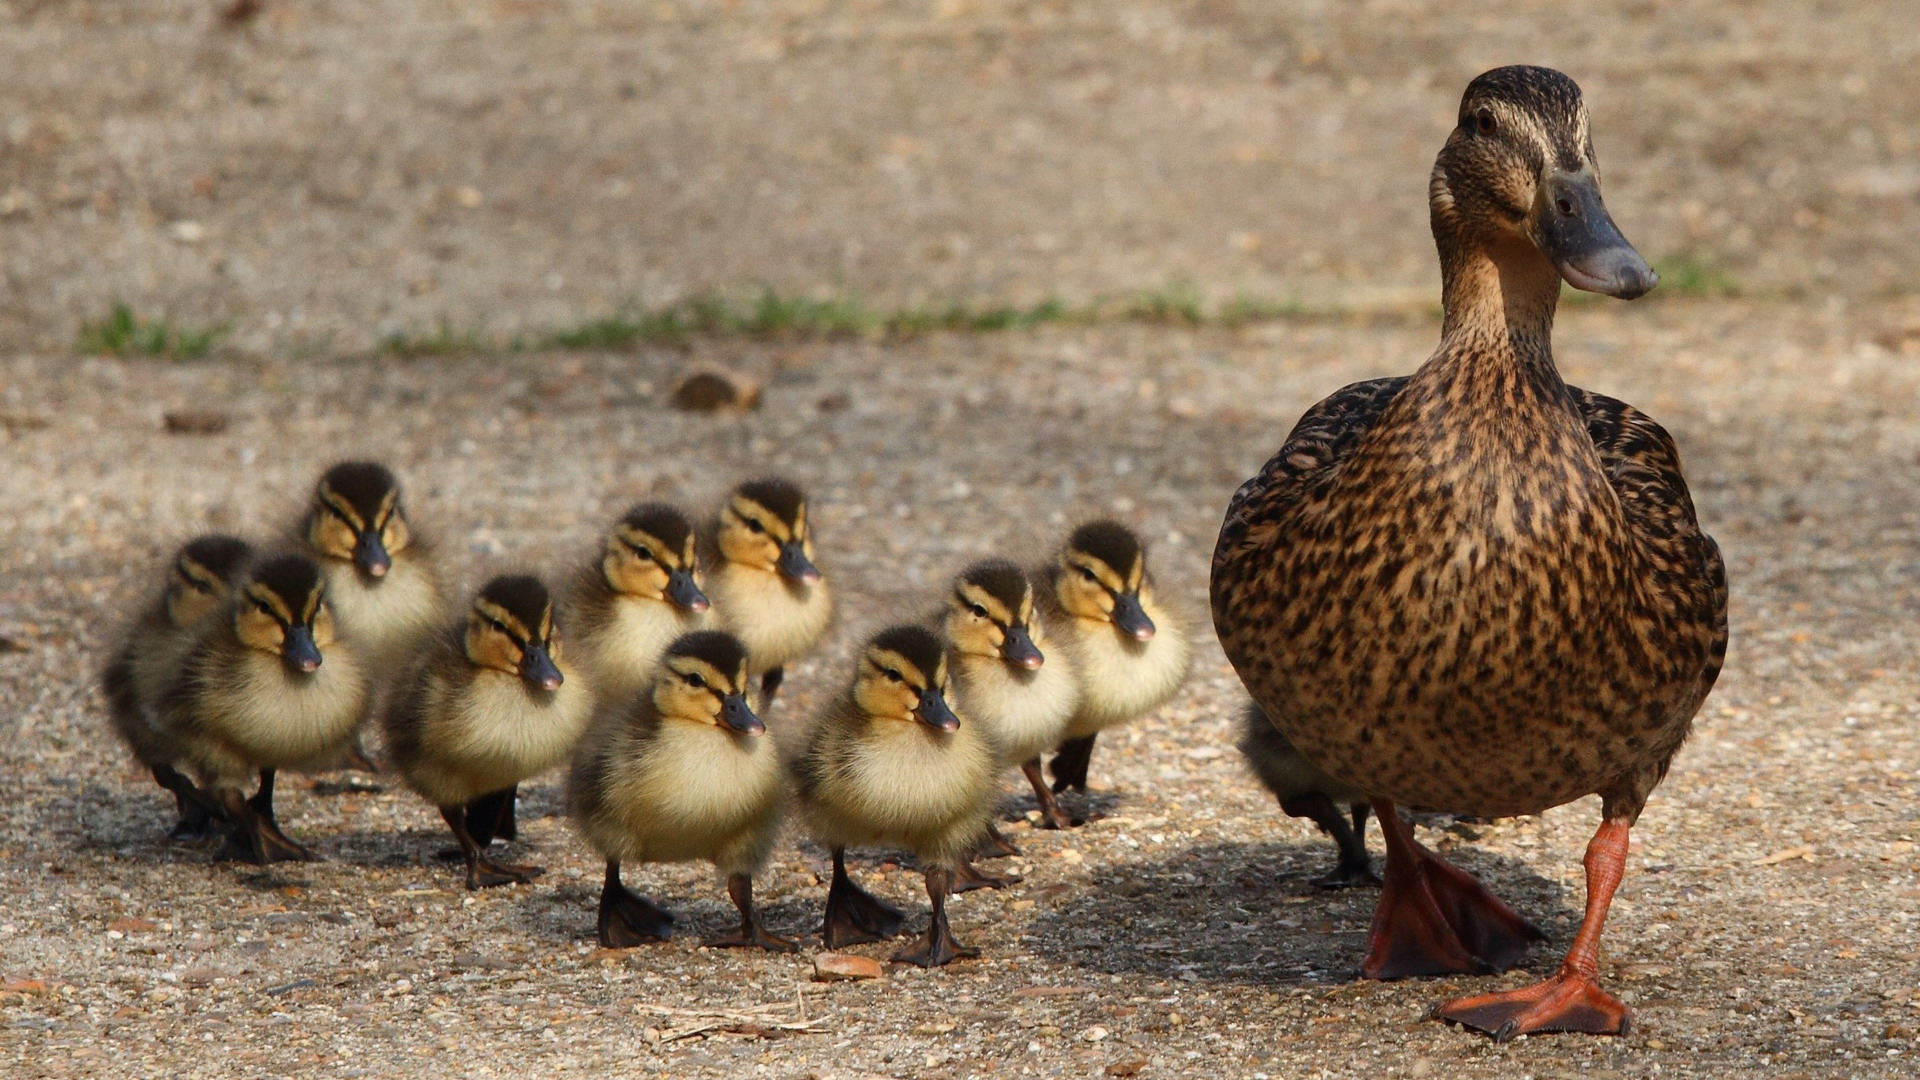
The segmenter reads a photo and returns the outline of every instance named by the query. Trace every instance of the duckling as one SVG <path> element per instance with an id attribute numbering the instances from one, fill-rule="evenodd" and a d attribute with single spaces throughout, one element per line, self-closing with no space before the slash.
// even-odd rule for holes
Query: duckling
<path id="1" fill-rule="evenodd" d="M 414 529 L 403 503 L 399 480 L 387 466 L 371 461 L 344 461 L 330 467 L 319 477 L 309 506 L 295 529 L 295 537 L 327 569 L 330 598 L 342 635 L 351 641 L 377 687 L 385 686 L 438 628 L 444 602 L 431 547 Z M 354 767 L 378 771 L 356 737 L 347 758 Z"/>
<path id="2" fill-rule="evenodd" d="M 707 586 L 724 628 L 739 636 L 749 649 L 750 665 L 762 678 L 762 700 L 770 704 L 784 678 L 784 667 L 811 649 L 831 622 L 833 600 L 823 576 L 815 564 L 807 501 L 800 488 L 780 478 L 745 482 L 733 490 L 715 528 L 717 557 Z"/>
<path id="3" fill-rule="evenodd" d="M 1385 880 L 1362 973 L 1374 978 L 1501 970 L 1516 963 L 1540 933 L 1477 881 L 1419 845 L 1394 811 L 1396 802 L 1479 816 L 1530 814 L 1596 793 L 1603 819 L 1586 852 L 1587 914 L 1557 974 L 1533 987 L 1445 1002 L 1437 1015 L 1506 1038 L 1537 1031 L 1625 1032 L 1631 1014 L 1597 983 L 1600 933 L 1626 861 L 1629 831 L 1684 740 L 1725 659 L 1728 587 L 1719 548 L 1698 524 L 1673 439 L 1653 419 L 1623 402 L 1565 385 L 1551 356 L 1551 328 L 1561 284 L 1632 300 L 1658 282 L 1603 206 L 1586 105 L 1575 82 L 1550 68 L 1502 67 L 1473 79 L 1430 177 L 1431 222 L 1442 268 L 1444 317 L 1438 349 L 1413 375 L 1350 385 L 1309 409 L 1276 455 L 1232 497 L 1214 553 L 1212 615 L 1227 657 L 1274 726 L 1307 757 L 1371 796 L 1386 838 Z"/>
<path id="4" fill-rule="evenodd" d="M 1071 824 L 1042 776 L 1040 754 L 1059 743 L 1078 699 L 1078 688 L 1063 653 L 1053 647 L 1035 613 L 1034 591 L 1029 576 L 1014 563 L 990 558 L 968 566 L 954 582 L 941 617 L 959 710 L 987 732 L 998 752 L 1001 768 L 1020 768 L 1035 791 L 1045 828 L 1061 828 Z M 1012 884 L 1020 878 L 987 875 L 967 862 L 957 868 L 955 891 Z M 990 822 L 987 838 L 976 855 L 1019 854 Z"/>
<path id="5" fill-rule="evenodd" d="M 1051 766 L 1055 794 L 1072 787 L 1084 792 L 1091 755 L 1099 732 L 1149 713 L 1169 699 L 1184 681 L 1192 661 L 1186 627 L 1155 600 L 1143 544 L 1132 530 L 1116 521 L 1100 520 L 1081 525 L 1072 533 L 1051 566 L 1036 574 L 1044 626 L 1064 647 L 1076 675 L 1080 697 Z"/>
<path id="6" fill-rule="evenodd" d="M 213 822 L 209 799 L 177 767 L 181 751 L 157 724 L 161 698 L 180 673 L 181 665 L 197 638 L 200 624 L 224 604 L 252 554 L 247 541 L 225 534 L 209 534 L 191 539 L 174 554 L 163 591 L 145 606 L 124 634 L 123 642 L 102 675 L 113 728 L 158 784 L 175 795 L 179 819 L 167 835 L 175 841 L 196 841 L 208 838 Z"/>
<path id="7" fill-rule="evenodd" d="M 181 675 L 162 697 L 159 726 L 162 739 L 173 744 L 228 823 L 229 837 L 222 855 L 256 863 L 317 858 L 279 829 L 272 802 L 275 772 L 280 769 L 309 767 L 344 752 L 367 705 L 370 686 L 352 643 L 336 636 L 326 574 L 316 562 L 302 554 L 283 554 L 260 562 L 220 612 L 208 619 L 204 631 L 182 665 Z M 251 799 L 242 794 L 247 777 L 257 771 L 260 787 Z"/>
<path id="8" fill-rule="evenodd" d="M 1273 793 L 1286 815 L 1312 820 L 1338 847 L 1338 861 L 1333 871 L 1310 881 L 1322 889 L 1340 889 L 1363 884 L 1380 885 L 1380 880 L 1373 872 L 1365 842 L 1365 827 L 1369 812 L 1366 794 L 1331 777 L 1307 759 L 1275 729 L 1258 706 L 1250 703 L 1245 712 L 1244 733 L 1238 746 L 1261 783 Z M 1351 825 L 1338 807 L 1345 806 L 1351 818 Z"/>
<path id="9" fill-rule="evenodd" d="M 885 629 L 866 643 L 851 688 L 819 717 L 796 765 L 800 803 L 813 835 L 832 851 L 833 879 L 827 899 L 823 939 L 828 949 L 897 935 L 903 914 L 855 885 L 845 870 L 844 851 L 849 844 L 907 847 L 922 862 L 932 913 L 927 933 L 917 946 L 894 955 L 893 960 L 931 968 L 979 953 L 954 941 L 945 911 L 954 868 L 985 831 L 995 790 L 997 752 L 986 733 L 954 712 L 944 643 L 928 629 L 909 625 Z"/>
<path id="10" fill-rule="evenodd" d="M 537 577 L 507 574 L 489 580 L 474 597 L 466 614 L 420 655 L 384 718 L 384 732 L 392 759 L 409 785 L 436 805 L 465 855 L 468 889 L 529 882 L 544 872 L 539 867 L 507 864 L 489 859 L 475 829 L 494 835 L 498 816 L 513 802 L 517 784 L 568 757 L 592 717 L 593 695 L 565 660 L 549 591 Z"/>
<path id="11" fill-rule="evenodd" d="M 679 509 L 658 502 L 633 506 L 615 523 L 605 539 L 603 553 L 595 564 L 583 569 L 576 582 L 569 617 L 572 633 L 587 659 L 597 696 L 607 702 L 624 702 L 652 683 L 653 668 L 669 645 L 683 634 L 708 627 L 713 620 L 710 602 L 702 589 L 695 528 Z"/>
<path id="12" fill-rule="evenodd" d="M 646 691 L 605 709 L 578 750 L 569 784 L 570 811 L 581 833 L 607 863 L 598 917 L 598 936 L 603 947 L 618 948 L 669 938 L 675 916 L 621 884 L 622 862 L 712 861 L 727 877 L 728 891 L 742 918 L 738 931 L 705 941 L 709 947 L 755 946 L 775 951 L 795 951 L 797 943 L 767 932 L 753 904 L 753 877 L 763 866 L 779 834 L 785 783 L 778 751 L 746 700 L 749 681 L 746 647 L 734 636 L 720 631 L 700 631 L 680 637 L 669 646 Z"/>

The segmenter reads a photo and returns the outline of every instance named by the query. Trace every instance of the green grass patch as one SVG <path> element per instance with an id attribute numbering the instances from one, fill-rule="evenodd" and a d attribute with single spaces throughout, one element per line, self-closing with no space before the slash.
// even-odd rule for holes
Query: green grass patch
<path id="1" fill-rule="evenodd" d="M 424 333 L 391 333 L 382 342 L 384 350 L 391 355 L 404 358 L 428 357 L 496 352 L 501 350 L 498 341 L 486 332 L 471 328 L 456 328 L 443 319 L 436 323 L 434 330 Z"/>
<path id="2" fill-rule="evenodd" d="M 1732 273 L 1722 266 L 1700 257 L 1687 255 L 1677 255 L 1657 260 L 1652 264 L 1661 281 L 1653 295 L 1665 294 L 1678 297 L 1730 298 L 1740 296 L 1743 289 Z"/>
<path id="3" fill-rule="evenodd" d="M 115 302 L 106 318 L 82 323 L 78 337 L 78 347 L 85 354 L 174 359 L 197 359 L 209 355 L 217 343 L 230 329 L 230 324 L 223 323 L 212 327 L 197 327 L 174 322 L 165 318 L 149 319 L 139 316 L 128 304 Z"/>

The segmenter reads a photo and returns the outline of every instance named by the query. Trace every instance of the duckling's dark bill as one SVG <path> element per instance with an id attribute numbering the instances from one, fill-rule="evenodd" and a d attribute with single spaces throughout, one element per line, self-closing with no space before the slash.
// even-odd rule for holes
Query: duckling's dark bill
<path id="1" fill-rule="evenodd" d="M 311 628 L 302 624 L 286 627 L 282 651 L 282 655 L 288 665 L 302 672 L 309 673 L 318 669 L 322 662 L 322 656 L 314 640 Z"/>
<path id="2" fill-rule="evenodd" d="M 923 724 L 943 732 L 952 732 L 959 729 L 960 721 L 939 693 L 930 691 L 922 694 L 919 704 L 914 711 L 915 717 Z"/>
<path id="3" fill-rule="evenodd" d="M 1124 593 L 1115 596 L 1112 617 L 1114 624 L 1124 634 L 1138 641 L 1148 641 L 1156 634 L 1156 627 L 1153 621 L 1146 613 L 1138 597 L 1132 594 Z"/>
<path id="4" fill-rule="evenodd" d="M 694 581 L 692 575 L 683 569 L 670 574 L 667 589 L 668 599 L 679 608 L 693 612 L 704 612 L 710 608 L 710 601 Z"/>
<path id="5" fill-rule="evenodd" d="M 765 733 L 764 723 L 754 714 L 743 695 L 735 693 L 724 698 L 720 717 L 723 724 L 730 730 L 740 734 L 751 735 L 760 735 Z"/>
<path id="6" fill-rule="evenodd" d="M 370 528 L 359 534 L 353 553 L 353 561 L 361 571 L 376 578 L 385 576 L 391 568 L 391 557 L 377 530 Z"/>
<path id="7" fill-rule="evenodd" d="M 1031 670 L 1037 669 L 1043 666 L 1045 659 L 1044 655 L 1033 642 L 1028 628 L 1021 626 L 1014 626 L 1007 629 L 1001 649 L 1002 658 L 1008 664 Z"/>
<path id="8" fill-rule="evenodd" d="M 1624 299 L 1635 299 L 1652 290 L 1659 282 L 1656 274 L 1620 232 L 1601 199 L 1598 183 L 1590 171 L 1555 174 L 1540 185 L 1535 214 L 1536 242 L 1566 282 L 1578 289 Z"/>
<path id="9" fill-rule="evenodd" d="M 804 584 L 814 584 L 821 580 L 822 575 L 806 555 L 802 544 L 798 541 L 789 541 L 781 545 L 777 565 L 780 572 L 791 580 Z"/>
<path id="10" fill-rule="evenodd" d="M 527 683 L 538 688 L 550 691 L 559 689 L 564 684 L 564 676 L 553 661 L 547 648 L 539 645 L 529 644 L 524 648 L 520 666 L 520 674 Z"/>

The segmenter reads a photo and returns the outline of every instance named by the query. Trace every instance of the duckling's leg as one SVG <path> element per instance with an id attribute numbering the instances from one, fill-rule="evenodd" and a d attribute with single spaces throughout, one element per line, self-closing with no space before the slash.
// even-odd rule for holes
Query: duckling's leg
<path id="1" fill-rule="evenodd" d="M 1087 788 L 1087 775 L 1097 733 L 1082 737 L 1066 740 L 1059 746 L 1050 766 L 1054 779 L 1052 786 L 1053 793 L 1057 794 L 1071 788 L 1084 792 Z"/>
<path id="2" fill-rule="evenodd" d="M 1387 857 L 1383 887 L 1370 932 L 1368 953 L 1361 970 L 1364 977 L 1384 980 L 1426 975 L 1458 973 L 1483 974 L 1503 971 L 1517 963 L 1534 941 L 1545 940 L 1545 934 L 1485 888 L 1475 877 L 1449 864 L 1418 843 L 1389 800 L 1376 800 L 1373 805 L 1386 839 Z"/>
<path id="3" fill-rule="evenodd" d="M 822 932 L 823 942 L 828 949 L 836 949 L 847 945 L 888 939 L 899 935 L 905 915 L 853 883 L 845 868 L 843 847 L 835 847 L 833 851 L 833 876 L 826 902 L 825 920 Z"/>
<path id="4" fill-rule="evenodd" d="M 1600 937 L 1610 902 L 1623 874 L 1629 846 L 1629 824 L 1623 820 L 1606 820 L 1591 840 L 1585 858 L 1588 894 L 1584 920 L 1559 971 L 1549 979 L 1529 987 L 1453 1000 L 1437 1007 L 1437 1017 L 1487 1032 L 1500 1043 L 1522 1034 L 1549 1032 L 1573 1032 L 1626 1035 L 1631 1027 L 1631 1013 L 1622 1003 L 1599 987 L 1597 964 Z"/>
<path id="5" fill-rule="evenodd" d="M 670 938 L 676 916 L 646 898 L 626 888 L 620 880 L 620 863 L 616 860 L 608 860 L 598 915 L 597 933 L 601 946 L 608 948 L 626 948 L 649 943 L 665 941 Z"/>
<path id="6" fill-rule="evenodd" d="M 1003 834 L 995 823 L 989 821 L 987 828 L 974 853 L 974 858 L 993 858 L 1019 856 L 1023 853 Z"/>
<path id="7" fill-rule="evenodd" d="M 741 927 L 732 933 L 707 939 L 702 944 L 708 947 L 756 947 L 779 952 L 793 952 L 798 950 L 798 942 L 772 934 L 766 930 L 754 905 L 752 879 L 749 874 L 735 873 L 728 877 L 728 892 L 741 916 Z"/>
<path id="8" fill-rule="evenodd" d="M 477 844 L 484 849 L 496 838 L 509 841 L 518 838 L 514 807 L 517 800 L 517 784 L 504 790 L 483 795 L 466 803 L 466 826 Z"/>
<path id="9" fill-rule="evenodd" d="M 197 843 L 210 839 L 217 834 L 216 824 L 218 805 L 188 778 L 169 765 L 152 766 L 154 780 L 175 795 L 179 818 L 167 835 L 174 842 Z"/>
<path id="10" fill-rule="evenodd" d="M 1372 870 L 1364 839 L 1366 804 L 1356 804 L 1352 810 L 1354 824 L 1350 827 L 1344 815 L 1327 795 L 1316 793 L 1279 800 L 1282 810 L 1291 817 L 1311 819 L 1320 830 L 1334 840 L 1339 852 L 1337 865 L 1330 873 L 1311 880 L 1311 884 L 1324 889 L 1340 889 L 1360 885 L 1377 885 L 1381 882 Z"/>
<path id="11" fill-rule="evenodd" d="M 963 893 L 983 888 L 1004 888 L 1022 881 L 1024 877 L 1015 874 L 999 875 L 983 871 L 969 859 L 963 857 L 952 872 L 950 886 L 950 893 Z"/>
<path id="12" fill-rule="evenodd" d="M 1033 789 L 1042 815 L 1041 828 L 1060 830 L 1080 825 L 1083 821 L 1071 818 L 1060 805 L 1044 777 L 1040 757 L 1036 757 L 1022 765 L 1022 770 Z"/>
<path id="13" fill-rule="evenodd" d="M 256 805 L 265 805 L 271 813 L 271 778 L 263 771 L 262 786 L 269 799 L 262 803 L 258 794 L 249 799 L 236 787 L 220 791 L 220 805 L 228 826 L 227 840 L 217 858 L 238 860 L 260 865 L 283 861 L 317 861 L 316 855 L 287 836 L 257 812 Z"/>
<path id="14" fill-rule="evenodd" d="M 342 764 L 347 771 L 356 771 L 378 775 L 382 770 L 380 765 L 366 750 L 363 736 L 357 733 L 346 752 Z"/>
<path id="15" fill-rule="evenodd" d="M 761 685 L 761 699 L 762 707 L 770 706 L 784 680 L 784 667 L 773 667 L 763 673 Z"/>
<path id="16" fill-rule="evenodd" d="M 467 827 L 468 804 L 440 806 L 440 812 L 461 847 L 467 867 L 467 887 L 471 890 L 487 887 L 531 882 L 545 872 L 539 866 L 500 863 L 490 859 Z"/>
<path id="17" fill-rule="evenodd" d="M 263 768 L 259 773 L 259 788 L 247 802 L 258 819 L 260 828 L 271 850 L 281 852 L 273 857 L 273 861 L 318 861 L 318 856 L 286 835 L 278 825 L 273 802 L 277 770 Z"/>
<path id="18" fill-rule="evenodd" d="M 957 959 L 980 956 L 980 950 L 962 946 L 954 939 L 948 922 L 945 907 L 950 885 L 950 871 L 944 868 L 933 868 L 926 871 L 926 887 L 931 903 L 932 912 L 927 933 L 916 947 L 897 953 L 891 958 L 894 962 L 908 963 L 923 967 L 943 966 Z"/>

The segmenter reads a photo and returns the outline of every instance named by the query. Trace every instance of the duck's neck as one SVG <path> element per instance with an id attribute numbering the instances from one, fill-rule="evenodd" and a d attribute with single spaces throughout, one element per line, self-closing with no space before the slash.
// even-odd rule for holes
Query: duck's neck
<path id="1" fill-rule="evenodd" d="M 1462 237 L 1436 226 L 1442 267 L 1444 316 L 1441 349 L 1436 357 L 1480 367 L 1516 368 L 1552 385 L 1560 384 L 1551 354 L 1551 333 L 1561 279 L 1534 245 L 1522 239 Z"/>

